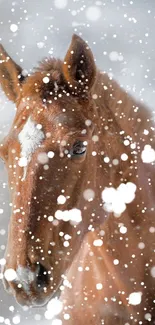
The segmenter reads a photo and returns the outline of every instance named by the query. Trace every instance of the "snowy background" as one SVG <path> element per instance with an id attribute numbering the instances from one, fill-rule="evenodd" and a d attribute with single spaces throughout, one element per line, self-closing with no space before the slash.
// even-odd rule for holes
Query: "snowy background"
<path id="1" fill-rule="evenodd" d="M 115 79 L 136 97 L 145 102 L 150 108 L 154 109 L 155 97 L 155 38 L 154 34 L 155 18 L 155 4 L 154 0 L 70 0 L 19 0 L 15 1 L 7 0 L 0 0 L 0 41 L 12 57 L 27 70 L 31 70 L 43 56 L 54 56 L 63 58 L 68 47 L 73 33 L 77 33 L 90 43 L 89 44 L 93 51 L 98 67 L 113 75 Z M 18 324 L 19 322 L 23 325 L 40 325 L 51 324 L 51 321 L 45 319 L 45 314 L 46 308 L 25 310 L 18 305 L 12 297 L 5 293 L 0 279 L 0 323 L 9 324 Z M 0 260 L 3 256 L 7 238 L 7 229 L 10 212 L 9 203 L 9 195 L 7 183 L 7 176 L 3 164 L 0 162 Z M 4 96 L 0 90 L 0 141 L 7 132 L 15 112 L 14 107 Z"/>

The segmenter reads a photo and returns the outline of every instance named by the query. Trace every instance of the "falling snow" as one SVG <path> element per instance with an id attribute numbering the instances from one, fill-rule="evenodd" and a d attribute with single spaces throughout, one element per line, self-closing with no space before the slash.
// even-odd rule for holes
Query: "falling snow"
<path id="1" fill-rule="evenodd" d="M 67 5 L 68 4 L 68 0 L 54 0 L 54 4 L 57 9 L 64 9 Z"/>
<path id="2" fill-rule="evenodd" d="M 13 263 L 2 275 L 2 270 L 7 264 L 5 252 L 8 233 L 9 216 L 12 212 L 16 220 L 16 226 L 14 234 L 17 244 L 9 249 L 11 253 L 18 247 L 23 249 L 25 244 L 22 240 L 24 236 L 23 225 L 28 221 L 24 205 L 26 203 L 33 217 L 37 221 L 36 228 L 42 221 L 42 230 L 47 221 L 47 239 L 49 228 L 51 233 L 54 226 L 55 232 L 47 252 L 40 236 L 29 232 L 32 242 L 36 245 L 37 253 L 31 252 L 34 263 L 39 263 L 37 256 L 41 258 L 41 264 L 46 266 L 45 255 L 47 259 L 54 256 L 54 250 L 58 251 L 58 258 L 52 260 L 57 269 L 62 268 L 62 259 L 66 262 L 71 259 L 72 249 L 72 237 L 68 230 L 68 224 L 78 240 L 83 235 L 83 225 L 85 221 L 85 211 L 89 213 L 89 221 L 86 227 L 90 235 L 94 235 L 91 245 L 82 250 L 77 263 L 78 277 L 86 276 L 88 280 L 93 267 L 96 275 L 91 280 L 94 287 L 94 296 L 89 293 L 84 283 L 82 290 L 83 299 L 81 305 L 84 309 L 81 315 L 84 324 L 85 311 L 91 311 L 89 300 L 104 296 L 103 306 L 108 307 L 113 301 L 112 309 L 119 314 L 119 308 L 122 304 L 123 299 L 118 299 L 118 294 L 125 298 L 131 309 L 138 311 L 135 317 L 131 312 L 130 319 L 123 319 L 123 324 L 128 325 L 132 323 L 141 325 L 146 322 L 152 324 L 154 320 L 154 311 L 146 305 L 143 296 L 143 289 L 147 292 L 147 280 L 138 281 L 133 273 L 130 279 L 129 269 L 139 270 L 145 279 L 145 271 L 150 282 L 155 279 L 155 261 L 148 256 L 148 244 L 150 239 L 154 243 L 155 226 L 153 220 L 149 223 L 147 212 L 154 216 L 154 203 L 150 192 L 154 185 L 153 177 L 149 174 L 141 183 L 138 163 L 142 163 L 142 176 L 145 169 L 154 168 L 155 161 L 154 128 L 144 123 L 140 116 L 140 106 L 132 107 L 132 120 L 134 127 L 130 131 L 130 117 L 125 126 L 126 130 L 121 129 L 126 117 L 123 113 L 124 101 L 118 96 L 115 116 L 105 116 L 101 123 L 108 140 L 102 143 L 102 134 L 97 130 L 90 110 L 89 116 L 85 116 L 83 135 L 86 136 L 86 129 L 90 129 L 90 135 L 85 140 L 88 150 L 84 163 L 90 171 L 90 176 L 86 180 L 81 167 L 83 163 L 74 164 L 74 173 L 72 174 L 72 160 L 61 168 L 58 164 L 59 172 L 62 176 L 62 183 L 53 190 L 53 185 L 56 175 L 52 174 L 48 196 L 49 202 L 51 196 L 52 204 L 56 206 L 57 211 L 48 209 L 48 203 L 44 209 L 45 196 L 40 199 L 33 188 L 32 195 L 37 207 L 37 214 L 33 213 L 31 202 L 24 197 L 24 204 L 20 189 L 20 180 L 26 180 L 27 173 L 33 154 L 37 149 L 36 162 L 36 167 L 40 167 L 48 178 L 50 168 L 56 164 L 59 145 L 68 145 L 66 140 L 57 138 L 54 144 L 55 134 L 52 127 L 53 117 L 51 108 L 54 104 L 59 115 L 59 101 L 63 94 L 50 98 L 51 102 L 47 103 L 47 98 L 41 98 L 46 117 L 51 111 L 47 131 L 44 127 L 42 116 L 38 103 L 27 95 L 21 103 L 21 110 L 25 107 L 25 115 L 22 121 L 22 113 L 14 128 L 12 140 L 9 149 L 9 155 L 14 157 L 14 162 L 9 157 L 8 168 L 14 177 L 9 186 L 4 165 L 0 163 L 0 281 L 4 280 L 17 283 L 19 292 L 23 287 L 30 289 L 30 284 L 34 281 L 35 273 L 25 268 L 12 269 Z M 153 32 L 155 15 L 152 0 L 147 0 L 144 4 L 141 0 L 120 2 L 116 0 L 106 1 L 67 0 L 39 1 L 36 7 L 32 1 L 23 0 L 6 2 L 0 0 L 0 41 L 12 57 L 22 68 L 21 76 L 27 78 L 28 74 L 32 74 L 32 68 L 44 57 L 59 57 L 63 59 L 73 33 L 82 36 L 88 43 L 92 49 L 97 66 L 112 78 L 118 80 L 120 85 L 140 101 L 154 109 L 155 96 L 154 73 L 154 36 Z M 37 309 L 26 306 L 20 307 L 14 299 L 6 293 L 0 282 L 0 323 L 7 325 L 47 324 L 54 325 L 72 324 L 72 312 L 74 308 L 71 297 L 71 304 L 63 309 L 63 304 L 57 297 L 50 299 L 46 306 Z M 107 232 L 106 227 L 96 232 L 94 220 L 102 221 L 102 212 L 107 224 L 110 212 L 116 228 L 115 232 L 126 257 L 127 262 L 123 263 L 121 253 L 117 251 L 117 245 L 110 247 L 113 234 L 108 235 L 110 251 L 107 251 L 107 264 L 112 253 L 113 255 L 111 262 L 113 269 L 117 272 L 125 270 L 130 283 L 130 294 L 120 290 L 115 296 L 113 290 L 113 282 L 109 283 L 108 295 L 106 282 L 101 279 L 96 266 L 102 259 L 101 255 L 95 265 L 94 252 L 100 252 L 107 247 Z M 1 115 L 0 142 L 7 134 L 14 114 L 17 109 L 0 93 L 0 111 Z M 65 171 L 73 177 L 79 175 L 80 181 L 84 182 L 84 190 L 79 194 L 80 187 L 73 189 L 77 195 L 72 208 L 71 195 L 64 185 Z M 107 98 L 111 87 L 110 97 L 115 101 L 115 94 L 110 84 L 103 84 L 104 96 L 96 91 L 91 91 L 91 99 L 95 108 L 95 117 L 100 113 L 102 98 Z M 128 212 L 132 206 L 133 200 L 139 212 L 139 218 L 148 222 L 142 226 L 145 231 L 146 237 L 141 236 L 141 227 L 135 223 L 134 217 L 128 223 L 123 212 Z M 65 273 L 61 275 L 60 291 L 74 289 L 74 282 L 68 280 Z M 98 170 L 105 174 L 106 183 L 99 184 L 98 174 L 93 180 L 93 168 L 98 158 Z M 51 85 L 53 70 L 44 72 L 41 78 L 45 88 Z M 131 227 L 135 225 L 138 236 L 135 243 L 130 241 Z M 81 281 L 79 280 L 73 301 L 76 303 L 80 298 Z M 29 104 L 32 100 L 37 113 L 35 117 L 38 122 L 33 121 L 28 112 L 34 113 Z M 88 251 L 91 262 L 83 266 L 81 257 Z M 146 192 L 141 196 L 140 209 L 136 201 L 138 197 L 144 191 L 145 181 L 151 190 Z M 116 145 L 119 140 L 125 150 L 112 152 L 112 147 Z M 76 113 L 75 104 L 76 99 L 71 100 L 67 94 L 72 113 Z M 118 117 L 119 119 L 120 139 L 113 129 Z M 139 260 L 139 256 L 146 256 L 146 266 L 145 270 Z M 136 122 L 141 129 L 141 141 L 136 141 L 140 133 L 136 133 Z M 51 286 L 55 285 L 55 278 L 52 280 L 54 265 L 48 275 L 51 279 Z M 13 142 L 18 137 L 19 150 L 15 150 Z M 54 82 L 54 90 L 57 95 L 59 88 L 59 82 Z M 13 197 L 13 202 L 8 197 L 8 190 L 10 186 Z M 59 250 L 55 239 L 57 235 L 62 245 Z M 139 322 L 139 317 L 140 303 L 143 309 L 143 314 Z M 59 229 L 59 234 L 55 233 L 58 227 L 65 222 L 64 229 Z M 135 172 L 137 185 L 128 181 L 133 178 Z M 63 103 L 62 112 L 67 112 L 68 106 Z M 93 310 L 93 324 L 98 325 L 94 316 L 96 312 Z M 49 141 L 49 146 L 47 150 L 44 146 L 45 141 Z M 40 290 L 46 292 L 47 288 L 45 283 Z M 131 243 L 135 251 L 130 257 Z M 150 201 L 149 209 L 145 199 L 145 195 Z M 93 162 L 90 166 L 87 155 L 91 157 Z M 98 204 L 94 209 L 94 203 L 99 195 Z M 31 178 L 35 180 L 34 167 Z M 118 175 L 119 183 L 115 184 L 115 179 Z M 29 190 L 26 181 L 22 185 Z M 124 168 L 129 167 L 124 177 Z M 0 66 L 4 61 L 0 56 Z M 99 324 L 104 325 L 104 317 Z M 9 66 L 10 58 L 5 59 Z M 67 255 L 62 255 L 63 248 Z M 17 189 L 14 197 L 14 188 Z"/>
<path id="3" fill-rule="evenodd" d="M 11 24 L 10 26 L 10 30 L 14 33 L 18 30 L 18 26 L 15 24 Z"/>
<path id="4" fill-rule="evenodd" d="M 66 197 L 64 195 L 60 195 L 59 197 L 58 195 L 57 202 L 59 204 L 64 204 L 66 201 Z"/>
<path id="5" fill-rule="evenodd" d="M 95 6 L 91 6 L 87 8 L 86 13 L 86 18 L 91 21 L 97 21 L 101 16 L 101 12 L 99 8 Z"/>
<path id="6" fill-rule="evenodd" d="M 94 239 L 93 245 L 97 247 L 99 247 L 103 245 L 103 241 L 100 239 L 96 239 L 95 241 Z"/>
<path id="7" fill-rule="evenodd" d="M 12 320 L 13 321 L 13 325 L 14 323 L 15 325 L 20 323 L 20 315 L 15 315 L 17 316 L 14 316 Z"/>
<path id="8" fill-rule="evenodd" d="M 45 44 L 43 43 L 45 42 L 38 42 L 37 45 L 38 48 L 41 49 L 43 48 Z"/>
<path id="9" fill-rule="evenodd" d="M 114 187 L 105 188 L 102 192 L 102 198 L 104 205 L 103 205 L 105 210 L 109 212 L 112 212 L 118 217 L 124 212 L 126 208 L 126 204 L 127 204 L 131 203 L 134 199 L 135 198 L 136 186 L 134 183 L 130 182 L 126 183 L 121 183 L 116 190 Z"/>
<path id="10" fill-rule="evenodd" d="M 152 145 L 145 145 L 143 150 L 141 154 L 142 161 L 145 163 L 151 163 L 155 161 L 155 150 L 150 146 Z"/>
<path id="11" fill-rule="evenodd" d="M 48 158 L 53 158 L 54 156 L 54 152 L 50 151 L 47 153 Z"/>
<path id="12" fill-rule="evenodd" d="M 142 297 L 142 292 L 132 292 L 129 296 L 129 304 L 132 305 L 139 305 L 141 303 Z"/>
<path id="13" fill-rule="evenodd" d="M 52 325 L 62 325 L 62 321 L 59 319 L 54 319 L 51 324 Z"/>
<path id="14" fill-rule="evenodd" d="M 93 200 L 95 196 L 95 192 L 91 189 L 86 189 L 83 193 L 83 195 L 85 199 L 85 200 L 89 201 L 89 202 Z"/>
<path id="15" fill-rule="evenodd" d="M 49 83 L 50 79 L 48 77 L 44 77 L 43 80 L 43 81 L 45 84 Z"/>
<path id="16" fill-rule="evenodd" d="M 97 283 L 96 285 L 96 289 L 99 290 L 101 290 L 103 287 L 102 283 Z"/>
<path id="17" fill-rule="evenodd" d="M 58 220 L 62 220 L 66 222 L 70 221 L 70 222 L 73 226 L 75 223 L 75 225 L 81 222 L 82 221 L 82 217 L 81 212 L 79 209 L 75 208 L 74 208 L 70 210 L 63 210 L 65 211 L 59 210 L 58 209 L 55 213 L 55 218 Z"/>
<path id="18" fill-rule="evenodd" d="M 7 269 L 4 274 L 4 276 L 7 281 L 12 281 L 16 279 L 17 278 L 17 274 L 15 270 L 13 269 Z"/>
<path id="19" fill-rule="evenodd" d="M 44 165 L 47 164 L 49 159 L 48 160 L 48 156 L 45 152 L 42 152 L 38 153 L 37 159 L 39 163 Z"/>
<path id="20" fill-rule="evenodd" d="M 110 60 L 115 62 L 116 61 L 123 61 L 123 56 L 118 53 L 119 52 L 113 51 L 109 53 L 109 58 Z"/>
<path id="21" fill-rule="evenodd" d="M 153 266 L 150 271 L 152 277 L 155 278 L 155 266 Z"/>
<path id="22" fill-rule="evenodd" d="M 55 298 L 53 299 L 52 299 L 48 302 L 47 307 L 47 311 L 45 313 L 45 318 L 49 320 L 50 319 L 52 319 L 59 314 L 60 314 L 60 313 L 62 310 L 63 306 L 61 301 L 56 298 Z"/>

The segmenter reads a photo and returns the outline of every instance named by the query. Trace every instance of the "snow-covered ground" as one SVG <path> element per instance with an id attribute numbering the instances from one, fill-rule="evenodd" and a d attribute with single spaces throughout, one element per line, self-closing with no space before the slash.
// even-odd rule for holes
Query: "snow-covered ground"
<path id="1" fill-rule="evenodd" d="M 54 56 L 63 58 L 71 39 L 72 33 L 77 33 L 89 42 L 94 54 L 98 67 L 110 73 L 127 89 L 137 98 L 144 101 L 153 109 L 155 101 L 155 40 L 154 36 L 155 14 L 155 4 L 153 0 L 52 0 L 18 0 L 14 1 L 10 0 L 0 0 L 0 41 L 12 57 L 27 70 L 32 69 L 43 56 Z M 12 297 L 5 293 L 0 280 L 0 323 L 9 324 L 15 324 L 30 325 L 51 324 L 51 322 L 45 319 L 45 315 L 46 308 L 25 311 L 18 305 Z M 0 260 L 3 256 L 7 238 L 7 227 L 10 213 L 9 204 L 9 195 L 7 183 L 7 176 L 2 163 L 0 163 Z M 0 91 L 0 140 L 6 134 L 14 114 L 14 107 Z"/>

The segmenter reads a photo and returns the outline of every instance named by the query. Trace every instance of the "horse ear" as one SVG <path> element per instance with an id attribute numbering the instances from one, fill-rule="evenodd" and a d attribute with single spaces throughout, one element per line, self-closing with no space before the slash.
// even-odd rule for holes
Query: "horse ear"
<path id="1" fill-rule="evenodd" d="M 8 98 L 14 102 L 16 102 L 20 93 L 21 85 L 21 83 L 23 79 L 22 72 L 22 68 L 14 62 L 4 49 L 2 45 L 0 43 L 0 85 Z"/>
<path id="2" fill-rule="evenodd" d="M 85 41 L 78 36 L 74 34 L 71 43 L 64 60 L 63 67 L 63 73 L 65 78 L 69 85 L 75 89 L 85 92 L 90 90 L 94 83 L 96 74 L 96 66 L 94 60 L 94 58 L 92 52 Z"/>

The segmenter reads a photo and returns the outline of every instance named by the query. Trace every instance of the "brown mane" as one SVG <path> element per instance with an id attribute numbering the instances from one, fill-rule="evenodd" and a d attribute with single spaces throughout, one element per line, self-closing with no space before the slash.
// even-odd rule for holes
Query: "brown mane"
<path id="1" fill-rule="evenodd" d="M 62 72 L 62 61 L 58 59 L 59 60 L 53 59 L 44 59 L 40 64 L 34 71 L 31 76 L 27 79 L 25 81 L 23 85 L 22 92 L 22 96 L 26 97 L 31 96 L 29 97 L 34 97 L 39 95 L 41 99 L 50 99 L 57 91 L 55 93 L 54 88 L 55 90 L 55 82 L 59 88 L 59 93 L 63 88 L 65 91 L 64 78 Z M 43 78 L 44 78 L 48 76 L 50 80 L 47 84 L 43 82 Z"/>

